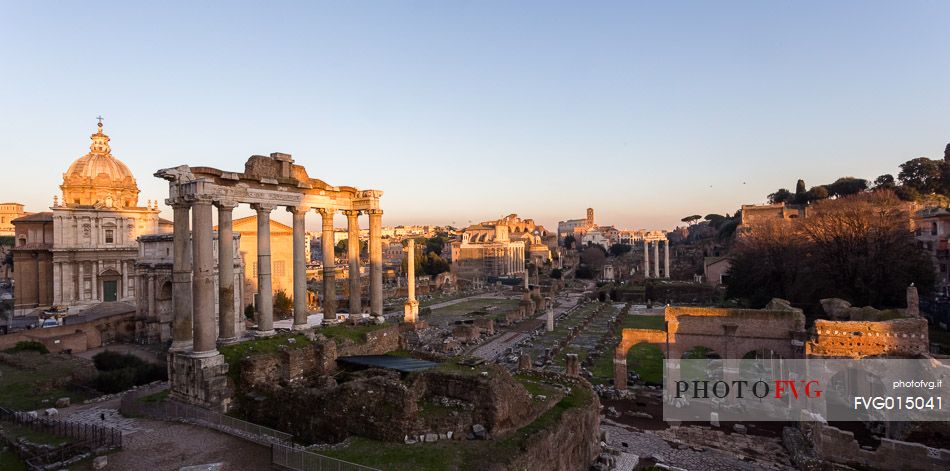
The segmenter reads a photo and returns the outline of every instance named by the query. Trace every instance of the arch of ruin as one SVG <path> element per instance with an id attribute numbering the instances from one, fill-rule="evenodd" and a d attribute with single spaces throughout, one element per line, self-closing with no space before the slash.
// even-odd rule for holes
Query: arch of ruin
<path id="1" fill-rule="evenodd" d="M 255 335 L 273 335 L 273 295 L 271 287 L 270 217 L 273 210 L 282 207 L 293 215 L 293 268 L 294 330 L 307 328 L 307 290 L 305 248 L 305 216 L 312 209 L 322 217 L 323 261 L 323 311 L 325 318 L 335 318 L 336 308 L 333 215 L 339 211 L 346 216 L 350 235 L 359 232 L 358 216 L 367 213 L 369 220 L 370 283 L 370 314 L 380 319 L 383 313 L 381 227 L 380 190 L 362 190 L 347 186 L 333 186 L 309 176 L 304 166 L 296 165 L 289 154 L 273 153 L 268 156 L 253 155 L 247 160 L 243 172 L 225 171 L 208 167 L 181 166 L 159 170 L 154 175 L 169 182 L 169 196 L 166 203 L 174 209 L 173 330 L 172 358 L 170 362 L 172 394 L 191 402 L 222 408 L 219 386 L 227 369 L 216 345 L 235 341 L 234 277 L 232 263 L 220 263 L 218 296 L 219 308 L 219 328 L 215 329 L 212 230 L 212 207 L 216 207 L 220 241 L 232 241 L 232 210 L 242 204 L 250 205 L 258 214 L 257 271 L 259 298 L 257 304 L 258 326 Z M 350 276 L 350 313 L 362 312 L 359 276 Z M 348 261 L 351 275 L 360 273 L 359 246 L 352 237 L 348 246 Z M 234 244 L 220 244 L 218 258 L 229 261 L 234 257 Z M 189 250 L 189 219 L 195 236 Z"/>
<path id="2" fill-rule="evenodd" d="M 627 353 L 635 344 L 646 343 L 657 346 L 667 359 L 679 359 L 687 352 L 697 347 L 704 347 L 712 350 L 725 359 L 741 359 L 748 352 L 765 349 L 771 350 L 783 358 L 803 358 L 806 334 L 804 313 L 796 309 L 734 309 L 667 306 L 665 310 L 666 330 L 648 329 L 623 329 L 621 342 L 615 350 L 614 363 L 614 379 L 616 388 L 625 390 L 627 382 Z"/>

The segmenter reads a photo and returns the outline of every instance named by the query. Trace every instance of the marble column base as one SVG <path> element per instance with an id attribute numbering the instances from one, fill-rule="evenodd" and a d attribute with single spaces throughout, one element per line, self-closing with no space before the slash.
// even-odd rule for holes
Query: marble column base
<path id="1" fill-rule="evenodd" d="M 233 344 L 238 343 L 240 339 L 237 337 L 231 337 L 229 338 L 221 338 L 217 339 L 217 345 L 221 346 L 225 345 L 229 345 Z"/>
<path id="2" fill-rule="evenodd" d="M 250 335 L 253 337 L 270 337 L 276 334 L 275 330 L 271 329 L 271 330 L 264 331 L 258 330 L 254 330 L 250 331 Z"/>
<path id="3" fill-rule="evenodd" d="M 309 329 L 311 326 L 307 324 L 295 324 L 291 327 L 293 331 L 301 331 Z"/>
<path id="4" fill-rule="evenodd" d="M 191 351 L 193 346 L 193 341 L 189 339 L 190 340 L 184 341 L 173 341 L 169 348 L 169 352 L 176 353 Z"/>

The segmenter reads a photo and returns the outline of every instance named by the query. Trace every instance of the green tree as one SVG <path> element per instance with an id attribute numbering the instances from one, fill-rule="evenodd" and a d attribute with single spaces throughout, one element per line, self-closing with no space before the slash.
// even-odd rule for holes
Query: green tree
<path id="1" fill-rule="evenodd" d="M 444 272 L 448 272 L 450 269 L 448 262 L 446 261 L 439 255 L 434 252 L 428 252 L 423 258 L 419 265 L 423 273 L 430 276 L 434 276 Z"/>
<path id="2" fill-rule="evenodd" d="M 690 225 L 694 224 L 698 220 L 702 219 L 702 216 L 698 215 L 691 215 L 681 219 L 681 221 Z"/>
<path id="3" fill-rule="evenodd" d="M 941 189 L 941 169 L 939 163 L 923 156 L 908 161 L 900 165 L 900 171 L 898 175 L 898 179 L 902 185 L 915 189 L 918 193 L 927 194 L 935 193 Z"/>
<path id="4" fill-rule="evenodd" d="M 284 290 L 279 290 L 273 294 L 273 314 L 279 319 L 285 319 L 290 317 L 293 313 L 293 300 L 288 296 Z"/>
<path id="5" fill-rule="evenodd" d="M 837 197 L 853 195 L 865 191 L 868 187 L 867 180 L 850 177 L 844 177 L 837 179 L 833 184 L 826 185 L 829 195 Z"/>
<path id="6" fill-rule="evenodd" d="M 746 237 L 741 238 L 731 254 L 732 262 L 727 290 L 729 297 L 748 299 L 753 305 L 761 306 L 774 296 L 801 303 L 814 304 L 823 298 L 839 297 L 859 306 L 902 307 L 905 301 L 906 287 L 913 282 L 925 294 L 933 287 L 934 269 L 928 255 L 919 249 L 909 225 L 909 215 L 894 192 L 883 190 L 816 202 L 808 217 L 793 225 L 777 223 L 759 226 Z"/>
<path id="7" fill-rule="evenodd" d="M 810 189 L 806 194 L 806 202 L 811 203 L 825 199 L 829 198 L 829 193 L 828 189 L 824 186 L 815 186 Z"/>
<path id="8" fill-rule="evenodd" d="M 614 244 L 608 249 L 608 254 L 613 257 L 618 257 L 624 255 L 632 250 L 632 246 L 628 244 Z"/>
<path id="9" fill-rule="evenodd" d="M 804 180 L 799 179 L 796 184 L 796 189 L 793 201 L 794 204 L 805 204 L 808 202 L 806 194 L 807 194 L 806 186 Z"/>
<path id="10" fill-rule="evenodd" d="M 790 191 L 784 188 L 781 188 L 775 192 L 768 195 L 768 200 L 770 204 L 785 203 L 791 202 L 793 195 Z"/>
<path id="11" fill-rule="evenodd" d="M 879 176 L 874 180 L 873 190 L 885 189 L 893 190 L 896 186 L 895 178 L 890 174 L 884 174 Z"/>
<path id="12" fill-rule="evenodd" d="M 574 235 L 568 235 L 564 238 L 563 243 L 564 247 L 568 249 L 573 249 L 576 243 L 576 239 L 575 239 Z"/>

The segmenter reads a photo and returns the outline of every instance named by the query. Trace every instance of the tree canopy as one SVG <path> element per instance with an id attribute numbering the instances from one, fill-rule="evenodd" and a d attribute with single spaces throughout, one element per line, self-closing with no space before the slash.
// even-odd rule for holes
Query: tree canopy
<path id="1" fill-rule="evenodd" d="M 935 281 L 932 265 L 926 254 L 919 250 L 909 224 L 909 215 L 893 191 L 878 191 L 816 202 L 809 216 L 796 224 L 763 224 L 737 242 L 729 275 L 728 296 L 735 298 L 744 298 L 757 306 L 764 305 L 774 296 L 800 303 L 813 304 L 826 297 L 841 297 L 856 305 L 870 305 L 878 307 L 903 307 L 906 287 L 913 282 L 926 294 Z"/>

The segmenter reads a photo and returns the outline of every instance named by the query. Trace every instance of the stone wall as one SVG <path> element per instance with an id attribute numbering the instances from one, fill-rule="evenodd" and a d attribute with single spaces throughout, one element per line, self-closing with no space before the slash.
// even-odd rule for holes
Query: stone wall
<path id="1" fill-rule="evenodd" d="M 106 343 L 118 341 L 132 341 L 134 336 L 134 310 L 125 313 L 81 323 L 48 328 L 38 328 L 0 336 L 0 350 L 11 348 L 19 341 L 37 341 L 44 344 L 50 352 L 57 353 L 69 350 L 75 353 L 83 352 L 89 349 L 98 348 Z"/>
<path id="2" fill-rule="evenodd" d="M 822 460 L 869 469 L 882 470 L 933 471 L 950 469 L 950 450 L 931 448 L 922 444 L 883 439 L 876 450 L 868 450 L 862 449 L 852 433 L 819 423 L 811 423 L 803 426 L 809 429 L 817 454 Z"/>
<path id="3" fill-rule="evenodd" d="M 929 353 L 928 324 L 926 319 L 913 318 L 915 319 L 896 319 L 882 322 L 816 320 L 814 327 L 815 333 L 813 337 L 806 345 L 807 356 L 825 356 L 858 358 L 875 355 L 893 355 L 913 357 Z"/>
<path id="4" fill-rule="evenodd" d="M 573 387 L 582 387 L 587 389 L 592 399 L 591 403 L 584 407 L 575 407 L 564 412 L 558 422 L 528 438 L 518 456 L 503 469 L 514 471 L 580 470 L 588 470 L 600 451 L 600 404 L 597 396 L 586 381 L 578 381 Z"/>

